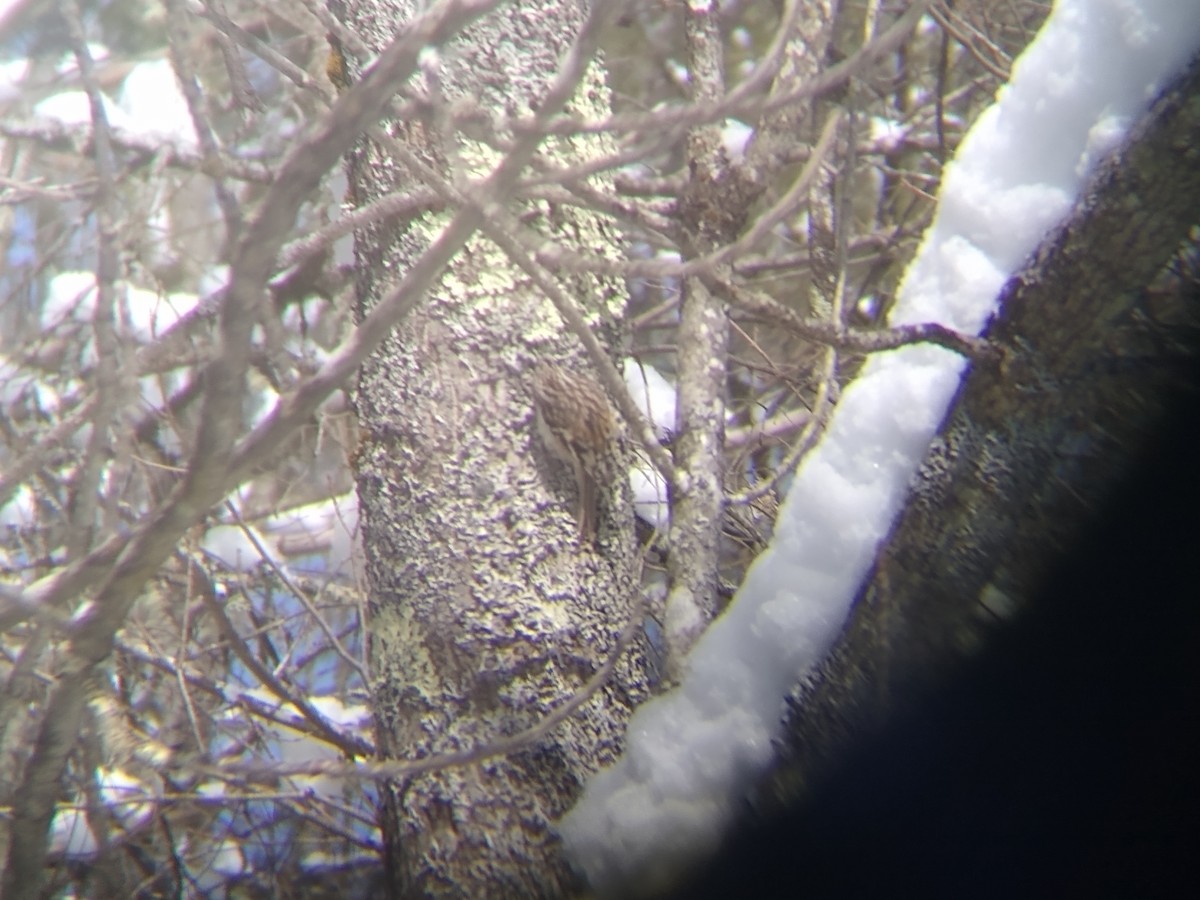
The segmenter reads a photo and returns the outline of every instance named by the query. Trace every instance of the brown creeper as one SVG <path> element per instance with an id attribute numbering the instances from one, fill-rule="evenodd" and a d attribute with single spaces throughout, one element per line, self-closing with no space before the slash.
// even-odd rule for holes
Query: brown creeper
<path id="1" fill-rule="evenodd" d="M 578 523 L 581 542 L 591 544 L 595 542 L 597 519 L 597 479 L 601 476 L 603 463 L 617 432 L 616 420 L 603 390 L 592 378 L 574 373 L 551 363 L 541 363 L 535 369 L 531 382 L 539 432 L 548 449 L 555 457 L 572 466 L 579 497 Z"/>

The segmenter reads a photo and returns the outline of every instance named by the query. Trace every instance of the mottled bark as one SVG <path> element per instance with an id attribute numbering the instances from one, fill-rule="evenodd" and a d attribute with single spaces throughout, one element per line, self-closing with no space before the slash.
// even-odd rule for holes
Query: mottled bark
<path id="1" fill-rule="evenodd" d="M 724 426 L 729 336 L 728 305 L 698 278 L 690 278 L 682 286 L 677 358 L 677 437 L 675 447 L 676 478 L 672 485 L 669 572 L 672 586 L 666 601 L 665 627 L 669 678 L 676 682 L 681 676 L 686 655 L 716 612 L 721 512 L 724 500 Z M 718 124 L 693 127 L 686 141 L 689 181 L 681 201 L 680 242 L 686 257 L 699 257 L 736 238 L 743 224 L 743 215 L 723 216 L 720 210 L 744 210 L 747 204 L 730 203 L 744 179 L 724 153 Z M 692 4 L 684 17 L 694 104 L 716 103 L 725 91 L 722 44 L 715 2 Z"/>
<path id="2" fill-rule="evenodd" d="M 536 437 L 529 380 L 537 360 L 554 360 L 585 372 L 592 363 L 529 276 L 488 240 L 476 236 L 453 258 L 440 282 L 362 370 L 356 401 L 363 438 L 356 465 L 369 577 L 372 687 L 380 749 L 391 758 L 415 758 L 480 746 L 535 724 L 579 689 L 600 666 L 632 613 L 637 581 L 630 501 L 623 478 L 601 488 L 596 546 L 578 538 L 573 475 Z M 573 804 L 585 778 L 620 752 L 625 720 L 644 693 L 640 661 L 626 659 L 606 686 L 573 717 L 526 751 L 468 766 L 444 769 L 385 786 L 384 832 L 394 891 L 403 896 L 556 897 L 573 886 L 573 877 L 560 855 L 552 823 Z M 507 198 L 527 136 L 499 135 L 491 145 L 456 134 L 444 112 L 476 103 L 480 112 L 549 115 L 559 108 L 551 90 L 562 60 L 589 22 L 586 4 L 567 0 L 501 5 L 431 60 L 423 91 L 434 112 L 388 126 L 396 145 L 373 139 L 364 144 L 351 163 L 352 196 L 360 204 L 429 176 L 397 157 L 397 148 L 412 153 L 440 177 L 492 209 L 476 209 L 471 225 L 486 232 L 502 211 L 564 246 L 615 253 L 617 239 L 581 210 Z M 369 229 L 355 236 L 362 313 L 435 247 L 452 213 L 432 213 L 401 227 Z M 616 285 L 599 278 L 574 275 L 564 287 L 588 312 L 593 328 L 611 348 L 621 332 L 622 299 Z M 342 18 L 369 46 L 379 46 L 414 13 L 411 3 L 346 2 Z M 552 165 L 573 165 L 608 146 L 598 138 L 555 142 L 538 149 Z M 572 101 L 576 112 L 597 116 L 606 112 L 607 92 L 594 66 L 586 71 Z M 466 181 L 490 176 L 487 187 L 466 188 Z M 513 147 L 507 160 L 493 148 L 502 141 Z M 455 223 L 473 213 L 455 210 Z"/>
<path id="3" fill-rule="evenodd" d="M 906 509 L 882 547 L 836 651 L 796 693 L 787 745 L 788 762 L 776 774 L 776 793 L 784 794 L 811 781 L 855 739 L 880 725 L 920 691 L 954 670 L 954 665 L 983 646 L 998 620 L 1016 615 L 1063 551 L 1081 535 L 1112 483 L 1126 471 L 1159 418 L 1180 368 L 1184 345 L 1172 324 L 1187 319 L 1186 297 L 1145 291 L 1196 220 L 1200 197 L 1200 62 L 1154 105 L 1123 151 L 1100 170 L 1073 215 L 1047 238 L 1033 260 L 1005 287 L 1001 311 L 986 335 L 1005 351 L 1002 365 L 977 365 L 966 379 L 915 484 Z"/>

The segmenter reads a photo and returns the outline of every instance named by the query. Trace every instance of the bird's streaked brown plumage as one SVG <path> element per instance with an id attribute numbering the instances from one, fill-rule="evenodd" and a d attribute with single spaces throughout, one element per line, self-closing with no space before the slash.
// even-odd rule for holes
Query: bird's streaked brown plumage
<path id="1" fill-rule="evenodd" d="M 581 541 L 591 544 L 595 541 L 597 518 L 597 481 L 603 462 L 617 433 L 616 419 L 602 387 L 590 377 L 578 374 L 554 364 L 542 363 L 534 371 L 531 388 L 535 403 L 539 433 L 552 454 L 572 467 L 579 494 L 578 524 Z"/>

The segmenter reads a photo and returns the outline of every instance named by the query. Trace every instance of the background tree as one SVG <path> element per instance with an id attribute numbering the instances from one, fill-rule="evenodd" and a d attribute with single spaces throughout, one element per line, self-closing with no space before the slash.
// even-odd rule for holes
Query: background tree
<path id="1" fill-rule="evenodd" d="M 7 806 L 5 896 L 35 896 L 41 884 L 118 895 L 241 886 L 273 896 L 316 891 L 336 869 L 338 891 L 375 888 L 381 852 L 412 892 L 487 884 L 490 893 L 557 893 L 572 879 L 548 825 L 577 797 L 584 778 L 618 752 L 628 710 L 679 672 L 681 657 L 769 538 L 774 494 L 813 443 L 866 352 L 921 338 L 977 350 L 946 330 L 881 328 L 896 281 L 931 216 L 940 169 L 1046 12 L 1038 3 L 624 5 L 439 3 L 420 13 L 375 3 L 13 4 L 3 13 L 3 273 L 0 277 L 0 491 L 3 648 L 2 802 Z M 531 373 L 544 360 L 590 375 L 625 420 L 604 472 L 598 541 L 578 540 L 574 475 L 534 436 Z M 680 383 L 678 421 L 668 454 L 624 390 L 614 363 L 630 355 Z M 296 774 L 290 763 L 449 754 L 383 783 Z M 638 508 L 666 534 L 635 533 L 623 470 L 632 456 L 669 479 L 672 519 L 652 497 Z"/>

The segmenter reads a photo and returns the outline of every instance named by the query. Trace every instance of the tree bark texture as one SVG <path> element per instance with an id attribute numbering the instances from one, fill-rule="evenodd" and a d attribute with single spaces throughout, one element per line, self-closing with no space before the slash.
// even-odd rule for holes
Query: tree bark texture
<path id="1" fill-rule="evenodd" d="M 362 369 L 356 400 L 362 439 L 356 464 L 370 592 L 372 689 L 379 746 L 387 757 L 413 758 L 477 747 L 532 726 L 577 691 L 603 663 L 633 612 L 637 584 L 631 504 L 624 478 L 600 486 L 599 535 L 595 548 L 578 540 L 572 471 L 550 455 L 537 436 L 529 385 L 534 363 L 547 359 L 587 372 L 579 343 L 526 275 L 485 239 L 476 236 L 456 256 L 437 286 Z M 572 805 L 586 777 L 620 753 L 625 721 L 645 693 L 642 658 L 636 651 L 620 664 L 614 677 L 571 718 L 525 751 L 388 785 L 384 791 L 384 832 L 393 891 L 404 896 L 534 897 L 562 895 L 575 883 L 558 849 L 552 823 Z M 389 133 L 451 184 L 470 193 L 466 182 L 492 173 L 502 158 L 485 144 L 454 133 L 444 112 L 473 104 L 486 115 L 541 113 L 548 86 L 587 18 L 587 4 L 567 0 L 500 5 L 441 50 L 423 89 L 435 112 L 388 126 Z M 355 236 L 360 315 L 433 245 L 451 213 L 434 212 L 402 226 L 369 228 Z M 560 246 L 612 254 L 618 238 L 577 208 L 525 201 L 503 209 Z M 350 161 L 351 193 L 358 204 L 413 187 L 419 177 L 377 141 L 365 140 Z M 620 335 L 623 298 L 615 285 L 597 278 L 573 275 L 564 287 L 590 314 L 592 327 L 611 349 Z M 334 12 L 371 47 L 379 46 L 414 13 L 413 4 L 354 0 Z M 543 159 L 555 165 L 574 165 L 607 148 L 605 138 L 542 143 Z M 594 66 L 584 77 L 569 108 L 592 117 L 607 112 L 607 90 Z"/>
<path id="2" fill-rule="evenodd" d="M 1079 538 L 1115 480 L 1125 474 L 1165 409 L 1174 385 L 1190 365 L 1186 338 L 1174 326 L 1189 319 L 1185 296 L 1145 290 L 1197 221 L 1200 200 L 1200 61 L 1195 61 L 1183 77 L 1155 103 L 1120 153 L 1100 168 L 1070 219 L 1049 235 L 1024 270 L 1009 281 L 986 337 L 1004 351 L 1001 365 L 977 365 L 967 376 L 912 489 L 906 508 L 883 545 L 835 651 L 795 693 L 783 765 L 763 793 L 764 802 L 802 790 L 831 765 L 855 738 L 869 733 L 983 647 L 999 619 L 1015 616 L 1064 550 Z"/>
<path id="3" fill-rule="evenodd" d="M 717 611 L 718 572 L 724 481 L 724 426 L 730 321 L 725 303 L 695 277 L 682 283 L 677 359 L 678 402 L 674 456 L 678 474 L 672 487 L 669 571 L 671 586 L 665 608 L 668 678 L 677 682 L 683 675 L 687 654 Z M 684 191 L 683 205 L 693 214 L 681 216 L 681 244 L 692 259 L 734 239 L 743 222 L 740 216 L 731 220 L 712 215 L 742 189 L 740 174 L 729 165 L 721 143 L 720 127 L 710 123 L 691 128 L 687 141 L 689 181 Z M 684 15 L 693 103 L 714 102 L 726 91 L 717 3 L 693 4 Z"/>

